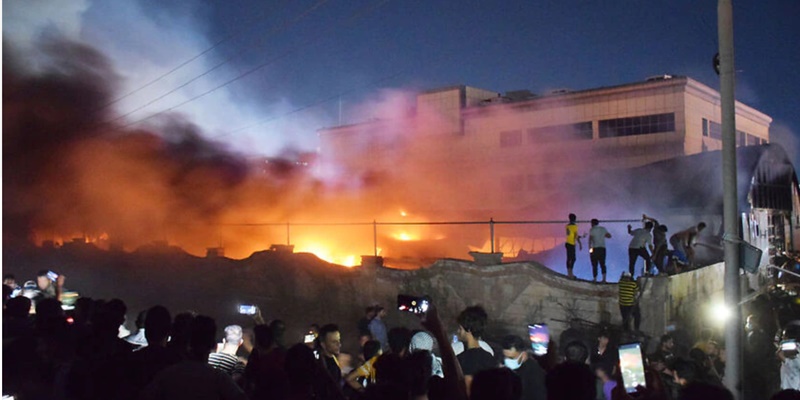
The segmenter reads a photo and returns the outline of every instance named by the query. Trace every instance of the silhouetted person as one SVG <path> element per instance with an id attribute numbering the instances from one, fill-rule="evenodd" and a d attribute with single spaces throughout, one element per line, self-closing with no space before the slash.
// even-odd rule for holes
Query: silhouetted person
<path id="1" fill-rule="evenodd" d="M 620 311 L 622 319 L 623 330 L 628 331 L 630 328 L 631 317 L 634 321 L 634 330 L 638 332 L 640 319 L 640 314 L 638 304 L 639 290 L 639 286 L 629 273 L 624 271 L 618 283 L 618 299 Z"/>
<path id="2" fill-rule="evenodd" d="M 479 340 L 483 334 L 487 323 L 488 317 L 485 310 L 480 306 L 468 307 L 461 312 L 457 318 L 458 327 L 457 334 L 458 339 L 465 344 L 465 350 L 456 357 L 461 367 L 464 377 L 468 395 L 470 392 L 470 388 L 474 375 L 483 370 L 491 369 L 497 367 L 497 363 L 492 355 L 484 350 L 480 347 Z"/>
<path id="3" fill-rule="evenodd" d="M 631 276 L 635 276 L 635 266 L 639 257 L 643 258 L 645 262 L 645 266 L 643 274 L 647 275 L 650 274 L 651 268 L 651 257 L 648 249 L 648 245 L 652 252 L 654 249 L 651 233 L 653 226 L 653 222 L 647 221 L 644 226 L 644 228 L 632 229 L 631 225 L 627 225 L 628 232 L 632 237 L 628 247 L 629 261 L 629 271 Z"/>
<path id="4" fill-rule="evenodd" d="M 502 343 L 504 361 L 504 365 L 509 369 L 515 372 L 521 378 L 521 400 L 546 400 L 545 372 L 536 360 L 531 357 L 527 350 L 529 346 L 519 337 L 514 335 L 510 335 L 503 338 Z"/>
<path id="5" fill-rule="evenodd" d="M 592 364 L 604 363 L 608 365 L 615 365 L 618 361 L 619 356 L 617 347 L 610 342 L 610 332 L 606 329 L 602 329 L 597 336 L 597 342 L 593 351 L 590 357 L 590 360 Z"/>
<path id="6" fill-rule="evenodd" d="M 3 305 L 5 306 L 6 302 L 10 299 L 12 295 L 17 288 L 18 287 L 16 283 L 15 276 L 12 274 L 3 274 Z"/>
<path id="7" fill-rule="evenodd" d="M 140 398 L 144 400 L 198 399 L 244 400 L 248 398 L 233 381 L 229 375 L 208 365 L 207 361 L 209 353 L 216 347 L 216 325 L 213 319 L 202 315 L 194 318 L 190 325 L 190 337 L 188 349 L 188 359 L 161 371 L 148 386 L 144 389 Z"/>
<path id="8" fill-rule="evenodd" d="M 314 351 L 304 344 L 298 344 L 293 346 L 287 351 L 284 365 L 284 369 L 286 373 L 289 390 L 288 400 L 343 399 L 344 397 L 338 389 L 328 373 L 318 361 L 315 357 Z"/>
<path id="9" fill-rule="evenodd" d="M 695 255 L 694 248 L 696 244 L 696 240 L 700 233 L 706 228 L 706 224 L 704 222 L 700 222 L 699 224 L 679 232 L 671 236 L 669 241 L 674 250 L 674 256 L 678 258 L 681 261 L 688 264 L 689 268 L 695 267 Z"/>
<path id="10" fill-rule="evenodd" d="M 287 378 L 284 369 L 286 351 L 279 347 L 273 338 L 273 331 L 268 325 L 258 325 L 254 328 L 255 342 L 255 347 L 248 360 L 244 375 L 246 383 L 246 388 L 252 399 L 262 399 L 283 398 L 288 390 Z"/>
<path id="11" fill-rule="evenodd" d="M 286 326 L 285 322 L 279 319 L 276 319 L 270 322 L 269 326 L 272 332 L 273 339 L 276 346 L 286 351 L 285 336 Z"/>
<path id="12" fill-rule="evenodd" d="M 365 308 L 365 313 L 363 317 L 359 320 L 357 324 L 357 328 L 359 332 L 359 342 L 362 347 L 366 341 L 372 339 L 371 333 L 369 328 L 369 324 L 375 316 L 375 306 L 369 306 Z"/>
<path id="13" fill-rule="evenodd" d="M 578 233 L 578 227 L 576 223 L 577 218 L 575 214 L 570 213 L 568 217 L 569 221 L 566 227 L 566 237 L 565 241 L 566 255 L 566 263 L 567 273 L 569 278 L 575 279 L 575 276 L 573 272 L 574 265 L 577 259 L 576 252 L 576 243 L 581 251 L 582 247 L 581 239 Z"/>
<path id="14" fill-rule="evenodd" d="M 141 390 L 148 385 L 159 372 L 180 361 L 174 354 L 167 349 L 167 340 L 171 330 L 172 320 L 169 312 L 165 307 L 156 305 L 148 309 L 144 324 L 145 336 L 149 346 L 133 352 L 129 358 L 127 373 L 130 385 L 131 398 L 136 398 Z"/>
<path id="15" fill-rule="evenodd" d="M 519 376 L 507 368 L 496 368 L 478 372 L 473 379 L 470 400 L 513 400 L 524 399 L 522 389 L 523 385 Z"/>
<path id="16" fill-rule="evenodd" d="M 167 347 L 177 359 L 188 359 L 188 351 L 189 339 L 191 335 L 190 328 L 195 315 L 193 312 L 184 312 L 175 316 L 173 322 L 171 330 L 171 337 L 167 345 Z"/>
<path id="17" fill-rule="evenodd" d="M 338 388 L 342 388 L 342 374 L 337 357 L 338 358 L 341 348 L 341 335 L 338 326 L 334 324 L 328 324 L 321 327 L 319 331 L 318 341 L 320 350 L 319 359 L 332 380 L 337 383 Z"/>
<path id="18" fill-rule="evenodd" d="M 145 336 L 145 331 L 144 324 L 146 317 L 147 310 L 145 310 L 140 312 L 137 316 L 135 323 L 137 330 L 136 332 L 131 334 L 124 338 L 127 342 L 131 344 L 140 348 L 148 345 Z"/>
<path id="19" fill-rule="evenodd" d="M 800 400 L 800 391 L 792 389 L 785 389 L 778 392 L 771 397 L 770 400 Z"/>
<path id="20" fill-rule="evenodd" d="M 612 392 L 617 385 L 617 381 L 614 378 L 614 364 L 610 364 L 606 362 L 601 362 L 593 364 L 593 368 L 598 379 L 601 385 L 603 397 L 606 400 L 612 400 Z"/>
<path id="21" fill-rule="evenodd" d="M 701 382 L 694 382 L 686 385 L 683 388 L 680 392 L 679 400 L 708 400 L 712 399 L 717 400 L 733 400 L 734 398 L 733 394 L 725 388 L 719 385 Z"/>
<path id="22" fill-rule="evenodd" d="M 362 351 L 362 355 L 365 360 L 364 364 L 350 372 L 345 378 L 345 382 L 354 390 L 360 392 L 364 390 L 364 387 L 376 383 L 376 378 L 375 363 L 382 354 L 380 343 L 374 340 L 368 340 L 363 346 Z"/>
<path id="23" fill-rule="evenodd" d="M 546 378 L 547 398 L 550 400 L 562 400 L 566 399 L 575 400 L 595 400 L 596 396 L 596 376 L 586 364 L 577 362 L 567 361 L 557 366 L 547 374 Z"/>
<path id="24" fill-rule="evenodd" d="M 652 233 L 653 237 L 653 244 L 654 248 L 652 258 L 653 262 L 660 274 L 666 272 L 666 266 L 665 262 L 668 251 L 667 239 L 666 235 L 668 231 L 667 226 L 661 224 L 655 219 L 644 214 L 643 215 L 643 219 L 653 223 L 653 229 Z"/>
<path id="25" fill-rule="evenodd" d="M 384 352 L 389 351 L 388 334 L 387 328 L 383 320 L 387 314 L 387 310 L 380 306 L 375 306 L 375 316 L 369 323 L 369 330 L 373 339 L 380 342 Z"/>
<path id="26" fill-rule="evenodd" d="M 22 336 L 31 335 L 33 332 L 33 321 L 30 317 L 31 300 L 23 296 L 19 296 L 14 298 L 9 299 L 6 304 L 6 308 L 3 313 L 3 325 L 2 330 L 4 342 L 12 340 Z"/>
<path id="27" fill-rule="evenodd" d="M 583 342 L 579 341 L 574 341 L 569 343 L 568 343 L 565 349 L 564 356 L 565 362 L 573 362 L 578 363 L 585 364 L 589 357 L 589 352 L 588 348 Z"/>
<path id="28" fill-rule="evenodd" d="M 606 245 L 605 240 L 612 237 L 605 227 L 599 226 L 599 220 L 595 219 L 591 219 L 591 228 L 589 234 L 589 244 L 590 260 L 592 267 L 593 277 L 593 281 L 597 282 L 598 266 L 600 266 L 602 273 L 602 282 L 606 282 L 607 275 L 606 260 Z"/>

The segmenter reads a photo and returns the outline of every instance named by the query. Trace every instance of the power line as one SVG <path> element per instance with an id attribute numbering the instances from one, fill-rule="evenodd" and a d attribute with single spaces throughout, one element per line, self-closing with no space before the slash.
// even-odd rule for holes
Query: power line
<path id="1" fill-rule="evenodd" d="M 141 86 L 121 96 L 114 99 L 100 107 L 97 111 L 100 111 L 132 95 L 137 93 L 177 71 L 187 65 L 207 54 L 225 42 L 228 41 L 245 32 L 265 19 L 270 15 L 264 11 L 261 15 L 251 22 L 247 24 L 247 28 L 239 30 L 239 32 L 230 34 L 214 43 L 209 47 L 180 63 L 168 71 L 162 74 Z"/>
<path id="2" fill-rule="evenodd" d="M 294 53 L 301 48 L 314 43 L 321 39 L 326 38 L 327 34 L 335 30 L 340 27 L 345 26 L 376 10 L 388 2 L 390 0 L 383 0 L 371 6 L 356 12 L 347 19 L 339 26 L 332 27 L 324 31 L 318 36 L 304 42 L 300 45 L 294 48 L 290 49 L 278 56 L 256 66 L 232 78 L 213 88 L 173 106 L 143 118 L 124 125 L 123 127 L 128 127 L 145 121 L 165 113 L 181 107 L 186 104 L 190 103 L 243 78 L 248 76 L 257 71 Z"/>
<path id="3" fill-rule="evenodd" d="M 172 89 L 136 108 L 126 113 L 111 120 L 110 122 L 115 122 L 133 114 L 153 104 L 183 88 L 223 66 L 244 52 L 240 50 L 238 53 L 223 60 L 207 70 Z M 272 29 L 262 41 L 279 33 L 297 23 L 309 15 L 330 0 L 320 0 L 302 13 L 291 20 L 277 27 Z"/>

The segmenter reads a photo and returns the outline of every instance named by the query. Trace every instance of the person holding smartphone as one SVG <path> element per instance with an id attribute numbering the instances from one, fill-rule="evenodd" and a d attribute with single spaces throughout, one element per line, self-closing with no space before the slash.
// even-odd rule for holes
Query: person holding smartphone
<path id="1" fill-rule="evenodd" d="M 797 342 L 800 335 L 800 321 L 791 321 L 783 331 L 780 346 L 777 352 L 777 356 L 781 363 L 780 373 L 781 381 L 781 390 L 789 389 L 800 390 L 800 357 L 798 357 L 798 351 Z"/>
<path id="2" fill-rule="evenodd" d="M 53 272 L 48 270 L 42 270 L 37 273 L 36 281 L 39 292 L 35 299 L 37 301 L 43 299 L 55 299 L 61 301 L 61 297 L 65 280 L 65 276 Z"/>

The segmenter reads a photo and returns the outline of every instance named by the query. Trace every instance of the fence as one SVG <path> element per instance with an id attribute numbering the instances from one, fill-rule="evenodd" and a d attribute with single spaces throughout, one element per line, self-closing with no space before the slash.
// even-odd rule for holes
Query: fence
<path id="1" fill-rule="evenodd" d="M 498 251 L 515 254 L 520 250 L 535 252 L 545 250 L 563 242 L 565 221 L 547 220 L 490 220 L 413 222 L 407 221 L 336 222 L 230 223 L 218 225 L 221 248 L 229 236 L 222 233 L 225 229 L 234 229 L 241 233 L 243 229 L 255 228 L 259 233 L 246 234 L 237 236 L 256 236 L 273 241 L 269 244 L 302 245 L 298 250 L 316 253 L 321 250 L 309 245 L 308 241 L 324 241 L 334 243 L 333 247 L 341 247 L 344 242 L 353 255 L 384 255 L 389 241 L 394 248 L 400 247 L 413 248 L 413 253 L 434 257 L 445 257 L 463 253 L 463 248 L 468 247 L 472 250 L 494 253 Z M 617 219 L 600 221 L 611 230 L 610 225 L 640 223 L 641 219 Z M 577 221 L 587 233 L 589 221 Z M 266 244 L 260 238 L 259 243 Z M 426 243 L 429 247 L 426 253 Z"/>

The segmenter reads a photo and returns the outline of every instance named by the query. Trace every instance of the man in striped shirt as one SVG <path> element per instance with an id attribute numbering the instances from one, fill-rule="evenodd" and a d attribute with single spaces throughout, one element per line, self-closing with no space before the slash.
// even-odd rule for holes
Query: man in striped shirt
<path id="1" fill-rule="evenodd" d="M 241 377 L 244 371 L 245 365 L 236 355 L 239 348 L 243 342 L 243 332 L 241 326 L 237 325 L 230 325 L 225 328 L 225 337 L 221 348 L 216 352 L 209 354 L 208 359 L 208 364 L 215 368 L 223 371 L 232 376 L 236 382 Z"/>
<path id="2" fill-rule="evenodd" d="M 640 315 L 638 304 L 639 287 L 637 283 L 628 272 L 623 272 L 623 273 L 618 284 L 619 296 L 619 305 L 622 318 L 623 328 L 627 332 L 630 328 L 630 322 L 631 316 L 633 316 L 634 322 L 634 327 L 635 331 L 639 331 Z"/>

